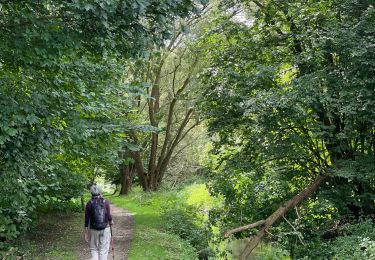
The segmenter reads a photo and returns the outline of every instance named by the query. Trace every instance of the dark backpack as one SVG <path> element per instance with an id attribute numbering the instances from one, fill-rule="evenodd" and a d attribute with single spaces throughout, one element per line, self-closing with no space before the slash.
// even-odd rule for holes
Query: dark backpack
<path id="1" fill-rule="evenodd" d="M 107 211 L 105 205 L 105 201 L 104 199 L 101 199 L 97 200 L 92 200 L 91 203 L 91 213 L 90 224 L 93 229 L 100 230 L 104 229 L 107 227 L 108 223 Z"/>

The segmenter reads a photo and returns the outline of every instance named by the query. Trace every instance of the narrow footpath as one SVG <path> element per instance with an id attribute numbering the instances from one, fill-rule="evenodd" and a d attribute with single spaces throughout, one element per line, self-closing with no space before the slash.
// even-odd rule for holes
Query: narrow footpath
<path id="1" fill-rule="evenodd" d="M 128 260 L 128 252 L 131 241 L 133 237 L 133 234 L 135 222 L 132 214 L 121 208 L 114 206 L 112 203 L 110 207 L 112 216 L 114 223 L 113 227 L 114 247 L 114 251 L 110 250 L 108 257 L 109 260 L 113 259 L 118 260 Z M 88 244 L 82 238 L 81 242 L 77 248 L 77 260 L 90 260 L 91 257 Z"/>

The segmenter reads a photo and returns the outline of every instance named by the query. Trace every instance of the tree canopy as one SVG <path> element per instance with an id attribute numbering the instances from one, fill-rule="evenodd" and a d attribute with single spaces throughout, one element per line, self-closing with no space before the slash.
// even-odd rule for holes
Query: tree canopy
<path id="1" fill-rule="evenodd" d="M 374 137 L 374 32 L 374 8 L 369 1 L 354 2 L 350 1 L 243 1 L 243 8 L 252 18 L 251 26 L 227 17 L 212 31 L 204 42 L 209 45 L 207 53 L 212 64 L 203 78 L 208 87 L 203 99 L 202 108 L 209 120 L 208 125 L 215 142 L 214 182 L 212 189 L 214 193 L 223 194 L 227 201 L 226 215 L 220 214 L 223 223 L 251 223 L 267 217 L 266 225 L 274 221 L 267 218 L 274 211 L 288 199 L 300 202 L 303 196 L 292 197 L 316 179 L 325 184 L 320 193 L 310 200 L 309 209 L 305 208 L 305 216 L 319 212 L 330 224 L 345 215 L 368 216 L 374 211 L 374 162 L 375 156 Z M 320 231 L 311 226 L 316 236 Z M 329 177 L 325 182 L 317 176 Z M 316 196 L 323 196 L 318 201 Z M 248 251 L 241 256 L 246 257 Z M 287 212 L 283 211 L 280 217 Z"/>
<path id="2" fill-rule="evenodd" d="M 117 161 L 117 153 L 125 144 L 124 134 L 136 126 L 125 119 L 131 108 L 131 101 L 139 92 L 135 87 L 124 83 L 123 74 L 125 64 L 128 59 L 143 55 L 156 44 L 160 44 L 170 37 L 171 27 L 175 19 L 193 14 L 199 2 L 187 1 L 108 1 L 104 0 L 90 1 L 44 1 L 1 1 L 0 6 L 0 64 L 1 68 L 0 107 L 0 172 L 1 193 L 0 206 L 0 250 L 6 249 L 8 242 L 15 238 L 27 229 L 38 207 L 52 200 L 60 200 L 67 201 L 82 194 L 86 178 L 102 165 L 114 166 Z"/>
<path id="3" fill-rule="evenodd" d="M 34 219 L 49 206 L 60 207 L 82 196 L 88 182 L 93 182 L 99 176 L 105 176 L 108 181 L 122 186 L 122 193 L 128 193 L 133 180 L 148 192 L 158 190 L 162 185 L 167 169 L 178 178 L 176 163 L 183 169 L 185 158 L 174 161 L 186 148 L 193 159 L 204 156 L 206 161 L 198 166 L 212 195 L 224 198 L 224 205 L 210 210 L 207 225 L 212 228 L 212 245 L 226 239 L 224 234 L 237 239 L 253 236 L 241 254 L 241 259 L 245 259 L 264 237 L 289 251 L 293 258 L 343 258 L 351 250 L 352 255 L 364 259 L 373 257 L 375 197 L 375 16 L 374 0 L 326 0 L 321 1 L 233 0 L 114 0 L 70 1 L 35 0 L 31 1 L 0 1 L 0 209 L 0 252 L 7 251 L 15 240 L 29 229 Z M 210 140 L 197 140 L 197 135 L 207 130 Z M 189 208 L 187 220 L 194 215 Z M 208 141 L 213 149 L 208 151 Z"/>

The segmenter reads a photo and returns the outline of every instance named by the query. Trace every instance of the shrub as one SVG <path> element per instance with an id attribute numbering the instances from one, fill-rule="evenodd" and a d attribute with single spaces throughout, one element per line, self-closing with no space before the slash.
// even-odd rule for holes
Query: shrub
<path id="1" fill-rule="evenodd" d="M 339 236 L 331 240 L 327 240 L 317 239 L 312 241 L 304 246 L 297 247 L 296 258 L 302 258 L 308 254 L 309 259 L 353 259 L 360 260 L 375 259 L 375 223 L 371 220 L 367 220 L 357 223 L 348 224 L 340 229 Z"/>
<path id="2" fill-rule="evenodd" d="M 207 259 L 215 254 L 213 252 L 209 245 L 212 233 L 208 226 L 208 214 L 211 209 L 221 204 L 222 199 L 211 197 L 205 184 L 193 183 L 185 187 L 171 197 L 164 203 L 162 213 L 162 218 L 164 221 L 165 228 L 168 232 L 176 234 L 183 239 L 189 242 L 196 250 L 200 259 Z"/>
<path id="3" fill-rule="evenodd" d="M 168 232 L 176 234 L 183 239 L 189 242 L 196 250 L 200 259 L 208 259 L 209 256 L 213 256 L 213 252 L 209 247 L 209 240 L 210 234 L 208 230 L 205 226 L 199 226 L 195 221 L 197 218 L 194 207 L 186 205 L 180 205 L 174 208 L 165 209 L 162 218 L 165 222 L 164 227 Z"/>

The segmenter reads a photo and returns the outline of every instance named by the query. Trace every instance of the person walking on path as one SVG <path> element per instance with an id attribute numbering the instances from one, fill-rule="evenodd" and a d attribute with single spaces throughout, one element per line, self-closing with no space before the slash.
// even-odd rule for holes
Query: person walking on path
<path id="1" fill-rule="evenodd" d="M 110 225 L 113 225 L 109 202 L 105 200 L 102 196 L 102 190 L 100 186 L 96 185 L 92 185 L 90 190 L 92 197 L 87 203 L 85 209 L 85 220 L 84 237 L 85 241 L 89 243 L 92 260 L 107 260 L 110 245 L 111 237 Z"/>

